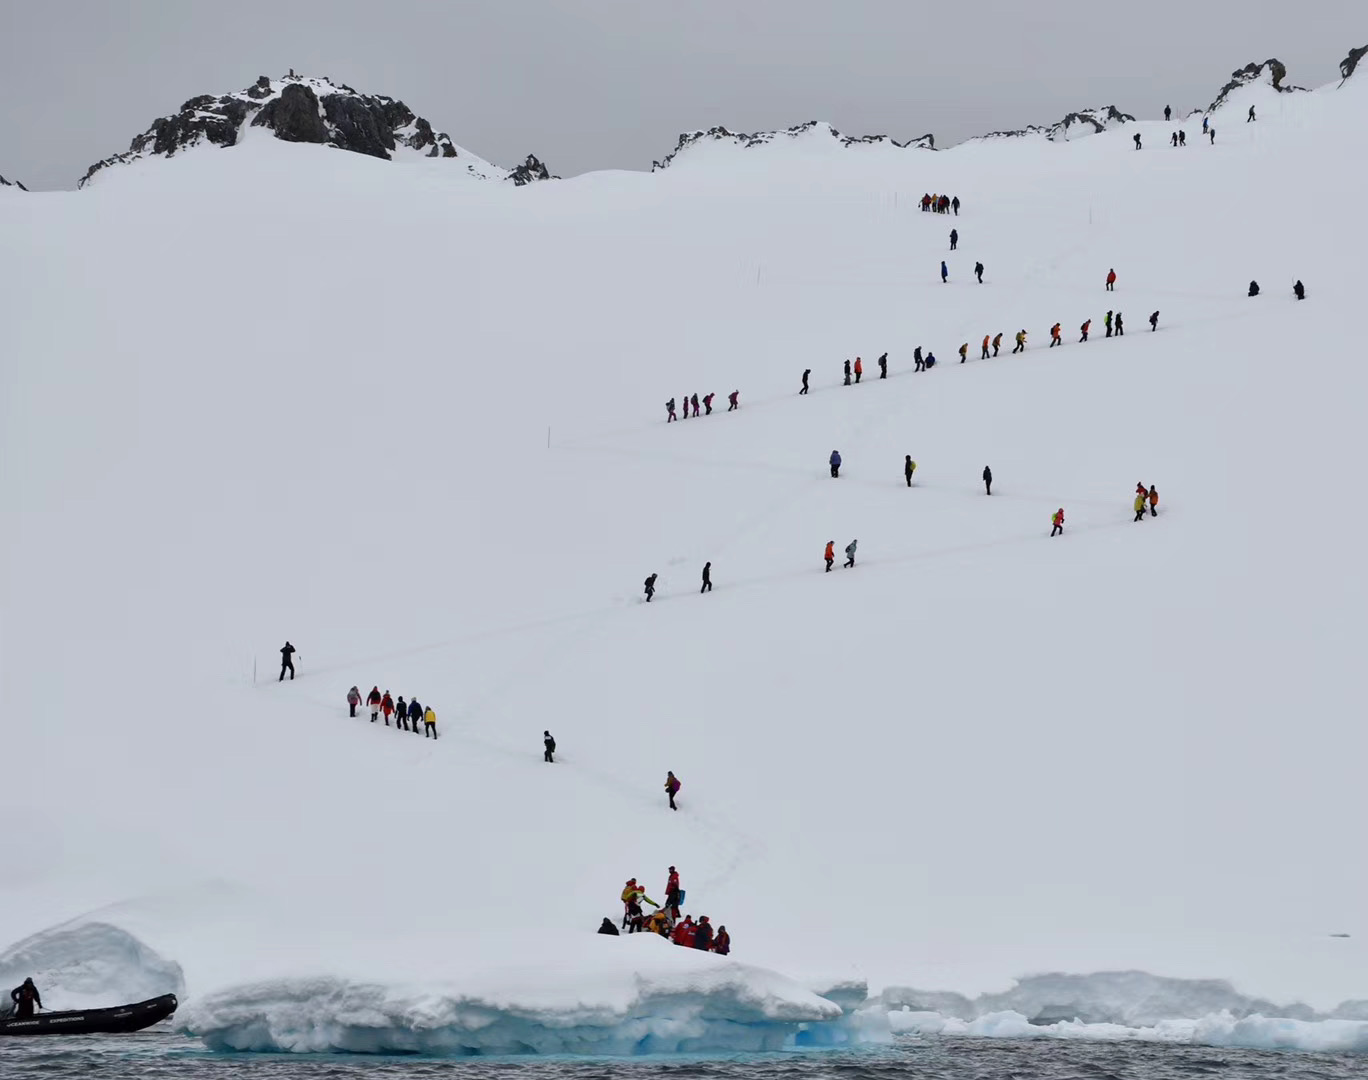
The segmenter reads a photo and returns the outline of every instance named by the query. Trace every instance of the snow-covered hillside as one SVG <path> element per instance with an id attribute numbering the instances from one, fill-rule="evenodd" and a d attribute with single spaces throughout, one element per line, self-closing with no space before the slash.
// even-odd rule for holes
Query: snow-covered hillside
<path id="1" fill-rule="evenodd" d="M 499 168 L 455 144 L 446 132 L 436 132 L 428 120 L 413 113 L 404 103 L 384 95 L 369 95 L 325 77 L 296 76 L 293 72 L 275 81 L 264 75 L 244 90 L 222 95 L 202 95 L 186 101 L 176 113 L 155 120 L 146 132 L 134 138 L 128 151 L 94 163 L 77 184 L 82 188 L 109 166 L 124 165 L 150 157 L 169 157 L 197 146 L 233 147 L 243 139 L 249 127 L 261 127 L 285 142 L 320 144 L 385 160 L 422 157 L 455 160 L 462 173 L 478 179 L 509 180 L 516 186 L 551 177 L 548 168 L 532 154 L 514 170 Z"/>
<path id="2" fill-rule="evenodd" d="M 233 150 L 133 160 L 82 191 L 0 199 L 7 319 L 0 321 L 4 766 L 0 975 L 36 975 L 50 1006 L 184 990 L 182 1023 L 217 1046 L 595 1052 L 840 1042 L 953 1023 L 1013 1034 L 1028 1020 L 1147 1025 L 1185 1017 L 1194 1040 L 1283 1038 L 1240 1014 L 1269 1011 L 1309 1026 L 1301 1045 L 1365 1046 L 1368 1025 L 1348 1002 L 1368 1000 L 1360 689 L 1363 506 L 1354 489 L 1368 376 L 1354 354 L 1368 85 L 1362 78 L 1293 96 L 1256 80 L 1229 92 L 1210 143 L 1191 119 L 1185 149 L 1164 145 L 1172 125 L 1140 120 L 1078 141 L 992 140 L 927 154 L 884 143 L 848 148 L 818 133 L 747 149 L 700 143 L 658 174 L 605 173 L 534 186 L 447 183 L 440 172 L 268 137 L 247 124 Z M 688 911 L 729 927 L 730 959 L 594 932 L 631 875 L 658 901 L 670 864 L 682 872 Z M 349 685 L 417 696 L 438 714 L 437 742 L 346 714 Z M 666 425 L 665 399 L 713 391 L 714 415 Z M 857 567 L 822 573 L 823 545 L 859 538 Z M 1135 483 L 1158 486 L 1159 516 L 1133 522 Z M 924 191 L 959 195 L 957 219 L 918 210 Z M 297 646 L 299 679 L 276 682 L 277 648 Z M 1025 980 L 1030 974 L 1129 972 L 1157 977 Z M 678 813 L 664 803 L 666 769 L 683 779 Z M 863 383 L 841 386 L 841 361 L 860 355 Z M 1008 346 L 979 362 L 979 340 L 1001 330 Z M 1107 310 L 1125 312 L 1125 337 L 1102 335 Z M 936 369 L 913 373 L 914 346 L 935 351 Z M 717 589 L 698 595 L 705 560 Z"/>

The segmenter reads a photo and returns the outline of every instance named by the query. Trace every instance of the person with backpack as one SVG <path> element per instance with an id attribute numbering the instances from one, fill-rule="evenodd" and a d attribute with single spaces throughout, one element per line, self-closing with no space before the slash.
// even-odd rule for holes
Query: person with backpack
<path id="1" fill-rule="evenodd" d="M 993 338 L 992 342 L 993 356 L 997 358 L 1003 336 L 1002 332 L 998 332 Z"/>
<path id="2" fill-rule="evenodd" d="M 981 261 L 975 262 L 974 272 L 979 284 L 983 284 L 983 274 L 985 270 L 984 266 Z"/>
<path id="3" fill-rule="evenodd" d="M 294 653 L 298 650 L 287 640 L 285 644 L 280 650 L 282 657 L 281 669 L 278 681 L 283 681 L 286 673 L 288 670 L 292 682 L 295 677 L 295 670 L 292 658 Z"/>
<path id="4" fill-rule="evenodd" d="M 990 335 L 985 334 L 981 344 L 981 359 L 985 359 L 989 358 Z"/>
<path id="5" fill-rule="evenodd" d="M 1300 301 L 1305 299 L 1305 289 L 1303 284 L 1299 278 L 1295 283 L 1293 287 L 1295 298 Z"/>
<path id="6" fill-rule="evenodd" d="M 425 732 L 425 737 L 430 737 L 435 740 L 438 736 L 436 727 L 437 721 L 437 717 L 433 708 L 429 705 L 425 710 L 423 716 Z"/>
<path id="7" fill-rule="evenodd" d="M 1157 488 L 1153 485 L 1151 485 L 1147 494 L 1147 499 L 1149 504 L 1151 517 L 1157 517 L 1157 506 L 1159 499 Z"/>
<path id="8" fill-rule="evenodd" d="M 544 761 L 547 763 L 554 763 L 554 753 L 556 749 L 556 742 L 548 730 L 544 730 Z"/>
<path id="9" fill-rule="evenodd" d="M 957 216 L 961 203 L 957 195 L 951 199 L 951 206 L 954 212 L 954 215 Z"/>
<path id="10" fill-rule="evenodd" d="M 843 368 L 843 385 L 848 386 L 852 385 L 852 367 L 851 362 L 848 358 L 844 361 Z"/>
<path id="11" fill-rule="evenodd" d="M 669 866 L 668 871 L 667 883 L 665 889 L 665 895 L 664 908 L 672 913 L 675 919 L 679 919 L 679 909 L 684 900 L 684 892 L 681 887 L 680 876 L 675 866 Z"/>
<path id="12" fill-rule="evenodd" d="M 1113 321 L 1114 313 L 1110 310 L 1105 313 L 1104 319 L 1105 337 L 1109 338 L 1113 336 Z"/>
<path id="13" fill-rule="evenodd" d="M 1115 314 L 1113 323 L 1114 329 L 1114 335 L 1118 337 L 1124 335 L 1124 325 L 1122 312 L 1118 310 Z"/>
<path id="14" fill-rule="evenodd" d="M 1137 151 L 1142 149 L 1141 134 L 1137 132 L 1133 134 L 1133 139 L 1135 148 Z"/>
<path id="15" fill-rule="evenodd" d="M 825 572 L 831 572 L 833 567 L 835 555 L 834 554 L 834 541 L 828 541 L 824 551 Z"/>
<path id="16" fill-rule="evenodd" d="M 914 471 L 915 473 L 916 463 L 911 459 L 910 454 L 905 456 L 904 473 L 907 487 L 911 488 Z"/>
<path id="17" fill-rule="evenodd" d="M 1248 295 L 1250 297 L 1256 297 L 1260 294 L 1260 289 L 1257 281 L 1252 280 L 1249 284 Z"/>
<path id="18" fill-rule="evenodd" d="M 855 558 L 858 541 L 854 539 L 845 547 L 845 553 L 847 557 L 846 561 L 843 565 L 843 568 L 853 568 L 855 565 Z"/>
<path id="19" fill-rule="evenodd" d="M 708 916 L 701 916 L 696 928 L 694 946 L 697 950 L 710 951 L 714 940 L 714 931 L 710 924 Z"/>
<path id="20" fill-rule="evenodd" d="M 729 405 L 728 412 L 736 410 L 739 408 L 739 390 L 734 390 L 728 395 Z"/>
<path id="21" fill-rule="evenodd" d="M 667 410 L 667 423 L 677 421 L 676 408 L 676 403 L 674 398 L 670 398 L 667 402 L 665 406 Z"/>
<path id="22" fill-rule="evenodd" d="M 367 701 L 370 707 L 372 723 L 376 722 L 381 707 L 382 697 L 378 690 L 378 686 L 374 686 L 367 698 Z"/>
<path id="23" fill-rule="evenodd" d="M 862 359 L 857 355 L 854 364 L 855 383 L 858 384 L 861 380 L 863 370 Z"/>
<path id="24" fill-rule="evenodd" d="M 1136 494 L 1133 504 L 1133 509 L 1135 513 L 1134 521 L 1138 522 L 1143 520 L 1145 516 L 1147 505 L 1147 493 L 1143 487 Z"/>
<path id="25" fill-rule="evenodd" d="M 713 587 L 711 577 L 711 561 L 706 561 L 702 571 L 702 585 L 700 590 L 700 594 L 712 591 Z"/>
<path id="26" fill-rule="evenodd" d="M 1149 318 L 1149 323 L 1151 326 L 1152 332 L 1157 331 L 1157 324 L 1160 312 L 1156 309 Z"/>
<path id="27" fill-rule="evenodd" d="M 695 392 L 691 397 L 690 401 L 692 408 L 692 414 L 696 419 L 699 415 L 700 402 L 698 396 Z"/>
<path id="28" fill-rule="evenodd" d="M 705 410 L 705 415 L 711 415 L 712 409 L 712 403 L 715 397 L 715 392 L 710 392 L 702 399 Z"/>
<path id="29" fill-rule="evenodd" d="M 838 450 L 832 450 L 829 460 L 831 478 L 838 478 L 842 460 L 841 456 Z"/>
<path id="30" fill-rule="evenodd" d="M 807 395 L 809 392 L 809 380 L 811 369 L 805 369 L 802 375 L 802 385 L 798 395 Z"/>
<path id="31" fill-rule="evenodd" d="M 394 701 L 388 690 L 384 694 L 381 703 L 381 710 L 384 716 L 385 726 L 390 726 L 390 718 L 394 711 Z"/>
<path id="32" fill-rule="evenodd" d="M 1185 147 L 1186 143 L 1186 137 L 1185 130 L 1180 129 L 1178 133 L 1178 142 L 1180 147 Z"/>
<path id="33" fill-rule="evenodd" d="M 361 694 L 357 686 L 353 685 L 347 693 L 346 698 L 349 708 L 349 714 L 353 719 L 356 715 L 356 708 L 362 701 Z"/>
<path id="34" fill-rule="evenodd" d="M 993 476 L 990 467 L 985 465 L 982 474 L 982 479 L 985 484 L 986 495 L 991 495 L 991 487 Z"/>
<path id="35" fill-rule="evenodd" d="M 1051 340 L 1049 347 L 1052 348 L 1058 345 L 1062 345 L 1061 332 L 1061 324 L 1057 322 L 1050 329 Z"/>
<path id="36" fill-rule="evenodd" d="M 879 357 L 877 362 L 880 370 L 879 378 L 882 380 L 887 378 L 887 372 L 888 354 L 885 352 Z"/>
<path id="37" fill-rule="evenodd" d="M 1061 507 L 1051 516 L 1052 526 L 1051 538 L 1058 534 L 1062 534 L 1064 522 L 1064 509 Z"/>
<path id="38" fill-rule="evenodd" d="M 644 582 L 645 599 L 648 604 L 650 602 L 655 592 L 655 585 L 658 574 L 654 572 L 646 578 Z"/>
<path id="39" fill-rule="evenodd" d="M 967 358 L 967 351 L 969 346 L 967 342 L 964 342 L 959 348 L 960 361 L 962 364 L 966 362 Z"/>
<path id="40" fill-rule="evenodd" d="M 958 236 L 957 229 L 951 229 L 950 236 L 950 250 L 952 251 L 957 250 Z"/>
<path id="41" fill-rule="evenodd" d="M 396 728 L 401 728 L 407 732 L 408 730 L 408 708 L 404 698 L 400 694 L 395 703 L 395 724 Z"/>
<path id="42" fill-rule="evenodd" d="M 418 733 L 420 729 L 420 724 L 424 718 L 425 710 L 416 697 L 410 700 L 408 710 L 408 714 L 411 724 L 413 733 Z"/>
<path id="43" fill-rule="evenodd" d="M 1114 268 L 1110 268 L 1106 280 L 1106 291 L 1114 291 L 1114 287 L 1116 280 L 1116 274 Z"/>
<path id="44" fill-rule="evenodd" d="M 1080 343 L 1087 343 L 1091 321 L 1089 317 L 1080 327 L 1081 332 Z"/>
<path id="45" fill-rule="evenodd" d="M 677 806 L 675 802 L 675 798 L 682 786 L 681 783 L 672 771 L 667 771 L 667 778 L 664 785 L 668 800 L 669 806 L 672 810 L 677 810 Z"/>
<path id="46" fill-rule="evenodd" d="M 942 259 L 941 266 L 941 275 L 943 283 L 948 283 L 948 267 L 945 261 Z"/>
<path id="47" fill-rule="evenodd" d="M 1020 329 L 1015 336 L 1015 346 L 1012 352 L 1014 354 L 1024 352 L 1027 335 L 1026 330 Z"/>

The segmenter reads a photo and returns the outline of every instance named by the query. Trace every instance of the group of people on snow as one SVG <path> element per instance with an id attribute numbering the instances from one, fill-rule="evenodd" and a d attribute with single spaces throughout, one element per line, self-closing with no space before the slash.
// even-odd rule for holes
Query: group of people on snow
<path id="1" fill-rule="evenodd" d="M 649 932 L 668 938 L 678 945 L 724 955 L 730 954 L 730 937 L 725 926 L 713 927 L 708 916 L 701 916 L 696 922 L 691 915 L 679 915 L 686 894 L 680 885 L 679 873 L 672 865 L 668 872 L 664 904 L 660 905 L 648 897 L 636 878 L 629 878 L 621 894 L 624 910 L 621 926 L 629 933 Z M 606 916 L 598 929 L 599 934 L 618 936 L 620 929 Z M 650 915 L 645 914 L 643 903 L 655 909 Z"/>
<path id="2" fill-rule="evenodd" d="M 700 398 L 697 393 L 683 396 L 683 418 L 689 418 L 691 408 L 693 417 L 700 417 L 700 402 L 705 411 L 702 415 L 712 415 L 712 403 L 716 395 L 712 391 Z M 672 398 L 666 402 L 667 416 L 667 423 L 680 419 L 676 411 L 676 400 Z M 739 390 L 734 390 L 728 396 L 729 406 L 727 412 L 737 410 L 739 406 Z"/>
<path id="3" fill-rule="evenodd" d="M 405 731 L 419 732 L 421 724 L 425 737 L 437 739 L 437 716 L 431 706 L 423 706 L 415 696 L 407 703 L 401 695 L 395 700 L 388 689 L 381 694 L 376 685 L 365 697 L 354 684 L 348 691 L 346 697 L 349 707 L 350 716 L 355 717 L 357 709 L 363 702 L 369 706 L 371 723 L 375 723 L 382 715 L 386 727 L 391 726 L 391 717 L 395 721 L 394 726 Z"/>
<path id="4" fill-rule="evenodd" d="M 1143 482 L 1138 482 L 1133 507 L 1136 516 L 1133 521 L 1138 522 L 1144 519 L 1147 508 L 1150 517 L 1156 517 L 1159 498 L 1156 486 L 1150 485 L 1147 489 Z"/>
<path id="5" fill-rule="evenodd" d="M 702 570 L 702 580 L 699 594 L 711 592 L 713 588 L 713 584 L 711 576 L 711 561 L 706 561 Z M 645 602 L 649 603 L 655 594 L 658 577 L 658 573 L 652 572 L 644 581 L 644 588 Z"/>
<path id="6" fill-rule="evenodd" d="M 924 193 L 920 204 L 923 212 L 947 213 L 952 212 L 956 217 L 961 204 L 959 197 L 940 194 L 930 194 Z"/>

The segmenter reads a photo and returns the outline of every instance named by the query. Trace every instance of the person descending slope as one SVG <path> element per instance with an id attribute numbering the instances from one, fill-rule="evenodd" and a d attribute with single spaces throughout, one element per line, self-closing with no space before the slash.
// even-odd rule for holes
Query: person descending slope
<path id="1" fill-rule="evenodd" d="M 436 727 L 437 717 L 432 707 L 428 706 L 423 715 L 425 733 L 425 737 L 430 737 L 435 740 L 438 736 Z"/>
<path id="2" fill-rule="evenodd" d="M 1149 318 L 1149 323 L 1153 332 L 1157 330 L 1157 324 L 1160 312 L 1157 310 L 1153 312 Z"/>
<path id="3" fill-rule="evenodd" d="M 981 359 L 985 359 L 989 358 L 990 335 L 985 334 L 982 340 L 981 349 Z"/>
<path id="4" fill-rule="evenodd" d="M 729 405 L 728 412 L 736 410 L 739 408 L 739 390 L 733 390 L 728 396 Z"/>
<path id="5" fill-rule="evenodd" d="M 843 565 L 844 568 L 853 568 L 855 564 L 855 557 L 858 540 L 854 538 L 844 550 L 847 557 L 846 561 Z"/>
<path id="6" fill-rule="evenodd" d="M 649 603 L 655 592 L 655 586 L 658 574 L 654 572 L 644 580 L 645 601 Z"/>
<path id="7" fill-rule="evenodd" d="M 675 802 L 675 797 L 682 786 L 681 782 L 676 778 L 672 771 L 668 771 L 664 787 L 667 794 L 669 805 L 672 810 L 677 810 L 677 806 Z"/>
<path id="8" fill-rule="evenodd" d="M 948 267 L 944 259 L 941 263 L 941 274 L 943 283 L 948 283 Z"/>
<path id="9" fill-rule="evenodd" d="M 852 385 L 852 367 L 850 359 L 845 359 L 843 369 L 843 385 L 847 386 Z"/>
<path id="10" fill-rule="evenodd" d="M 802 375 L 802 385 L 799 394 L 802 395 L 807 395 L 809 392 L 809 378 L 811 373 L 811 369 L 805 369 Z"/>
<path id="11" fill-rule="evenodd" d="M 993 476 L 990 467 L 985 465 L 982 474 L 982 479 L 985 484 L 986 494 L 991 496 L 991 487 Z"/>
<path id="12" fill-rule="evenodd" d="M 711 561 L 706 561 L 702 571 L 702 583 L 700 593 L 711 592 L 713 587 L 711 577 Z"/>
<path id="13" fill-rule="evenodd" d="M 824 551 L 825 568 L 825 572 L 831 572 L 834 562 L 834 541 L 828 541 Z"/>
<path id="14" fill-rule="evenodd" d="M 1136 150 L 1142 150 L 1141 136 L 1138 132 L 1133 135 L 1134 146 Z"/>
<path id="15" fill-rule="evenodd" d="M 670 398 L 667 402 L 665 406 L 667 410 L 667 423 L 677 421 L 676 408 L 676 402 L 674 398 Z"/>
<path id="16" fill-rule="evenodd" d="M 913 475 L 916 468 L 916 463 L 911 459 L 910 454 L 905 456 L 904 473 L 907 487 L 911 488 Z"/>
<path id="17" fill-rule="evenodd" d="M 1147 504 L 1147 493 L 1143 487 L 1136 494 L 1133 504 L 1133 509 L 1135 513 L 1134 522 L 1142 521 L 1145 515 Z"/>
<path id="18" fill-rule="evenodd" d="M 1051 340 L 1049 347 L 1051 348 L 1062 344 L 1061 333 L 1061 324 L 1057 322 L 1050 329 Z"/>
<path id="19" fill-rule="evenodd" d="M 1025 330 L 1021 328 L 1015 336 L 1015 346 L 1011 353 L 1015 354 L 1024 351 L 1027 334 Z"/>
<path id="20" fill-rule="evenodd" d="M 882 380 L 887 378 L 887 373 L 888 355 L 886 351 L 879 357 L 877 362 L 880 370 L 879 378 Z"/>
<path id="21" fill-rule="evenodd" d="M 829 462 L 832 478 L 839 478 L 839 471 L 842 461 L 841 456 L 838 450 L 833 450 L 830 455 Z"/>
<path id="22" fill-rule="evenodd" d="M 929 370 L 934 367 L 937 362 L 933 352 L 928 351 L 928 352 L 924 361 L 924 370 Z"/>
<path id="23" fill-rule="evenodd" d="M 967 351 L 969 346 L 967 342 L 964 342 L 959 348 L 960 361 L 962 364 L 966 362 L 967 358 Z"/>
<path id="24" fill-rule="evenodd" d="M 372 723 L 376 722 L 381 707 L 382 697 L 378 690 L 378 686 L 374 686 L 367 698 L 367 702 L 370 706 L 371 718 Z"/>
<path id="25" fill-rule="evenodd" d="M 1110 268 L 1106 279 L 1106 291 L 1114 291 L 1114 287 L 1116 280 L 1116 274 L 1114 268 Z"/>
<path id="26" fill-rule="evenodd" d="M 1295 283 L 1293 287 L 1294 294 L 1297 300 L 1305 300 L 1305 289 L 1303 284 L 1299 278 Z"/>
<path id="27" fill-rule="evenodd" d="M 554 755 L 556 748 L 556 742 L 554 738 L 548 730 L 544 730 L 544 761 L 547 763 L 554 763 Z"/>
<path id="28" fill-rule="evenodd" d="M 1061 506 L 1052 516 L 1052 531 L 1050 535 L 1052 537 L 1063 532 L 1064 518 L 1064 511 Z"/>
<path id="29" fill-rule="evenodd" d="M 957 246 L 959 235 L 956 229 L 951 229 L 950 236 L 950 250 L 952 251 L 957 250 Z"/>
<path id="30" fill-rule="evenodd" d="M 998 332 L 992 339 L 993 356 L 996 357 L 999 351 L 1003 335 L 1002 332 Z"/>
<path id="31" fill-rule="evenodd" d="M 289 672 L 291 681 L 293 681 L 295 676 L 295 671 L 292 656 L 297 651 L 288 640 L 280 650 L 282 658 L 280 675 L 278 681 L 283 681 L 287 671 Z"/>
<path id="32" fill-rule="evenodd" d="M 356 708 L 362 701 L 361 694 L 357 686 L 353 685 L 347 692 L 346 699 L 349 706 L 349 715 L 354 718 L 356 715 Z"/>
<path id="33" fill-rule="evenodd" d="M 1157 517 L 1157 508 L 1159 497 L 1156 486 L 1151 485 L 1148 492 L 1147 496 L 1150 508 L 1150 513 L 1152 517 Z"/>
<path id="34" fill-rule="evenodd" d="M 855 381 L 858 385 L 861 379 L 863 370 L 862 360 L 861 357 L 857 356 L 854 363 L 854 369 Z"/>
<path id="35" fill-rule="evenodd" d="M 1080 327 L 1081 332 L 1080 343 L 1084 343 L 1087 342 L 1091 321 L 1089 317 Z"/>

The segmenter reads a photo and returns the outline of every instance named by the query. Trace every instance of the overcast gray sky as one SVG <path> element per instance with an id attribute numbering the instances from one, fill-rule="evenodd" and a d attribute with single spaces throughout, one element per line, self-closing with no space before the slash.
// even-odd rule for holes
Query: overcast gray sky
<path id="1" fill-rule="evenodd" d="M 984 131 L 1053 122 L 1072 109 L 1111 104 L 1142 116 L 1206 105 L 1237 66 L 1275 56 L 1287 64 L 1292 82 L 1313 87 L 1338 78 L 1337 64 L 1352 47 L 1368 43 L 1368 4 L 1361 0 L 890 0 L 245 0 L 0 0 L 0 173 L 36 189 L 72 187 L 91 162 L 126 148 L 132 137 L 194 95 L 242 89 L 260 74 L 325 74 L 365 91 L 397 96 L 464 147 L 499 164 L 512 165 L 532 151 L 563 176 L 601 168 L 645 169 L 671 149 L 679 132 L 722 124 L 737 130 L 761 130 L 820 118 L 851 134 L 880 133 L 906 138 L 932 132 L 941 146 Z"/>

